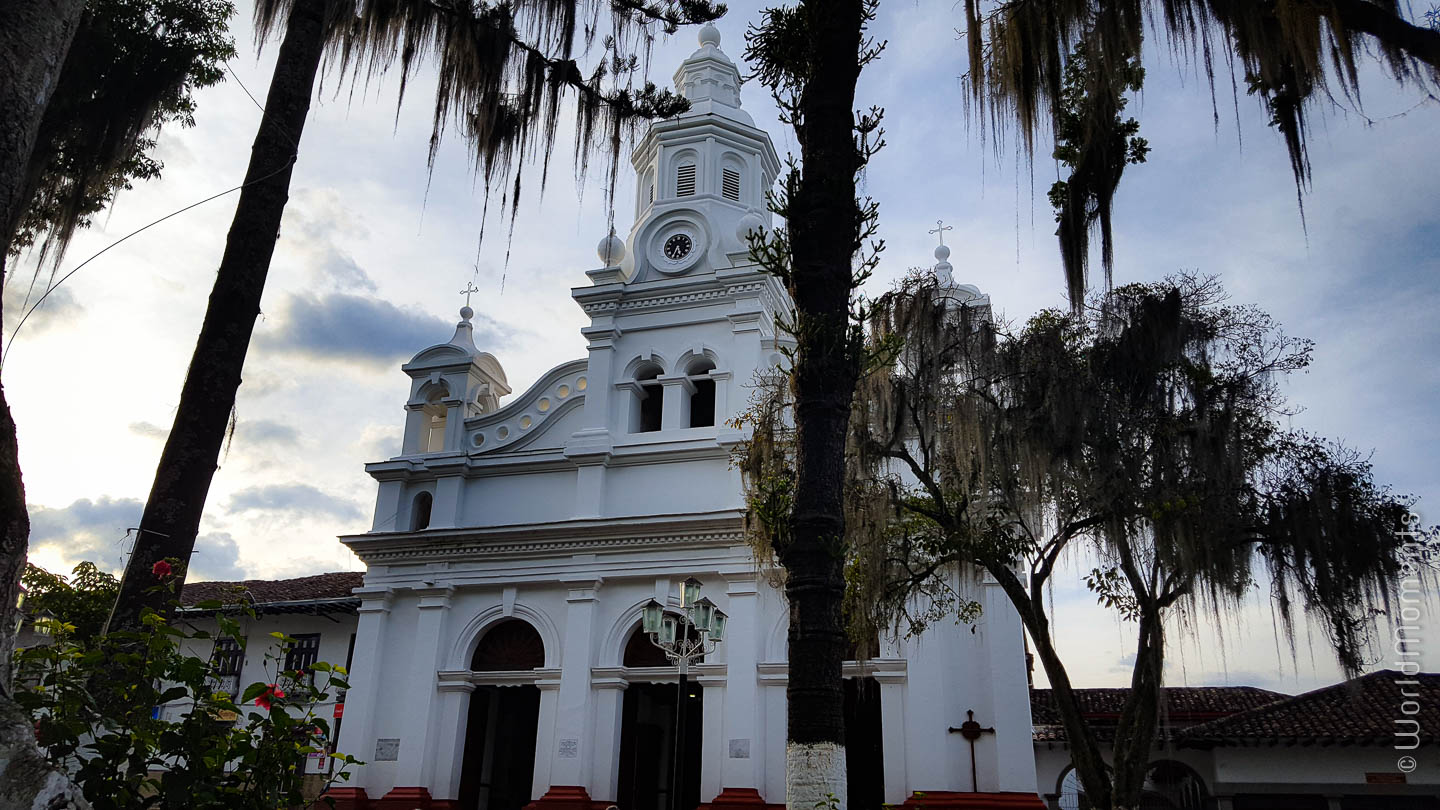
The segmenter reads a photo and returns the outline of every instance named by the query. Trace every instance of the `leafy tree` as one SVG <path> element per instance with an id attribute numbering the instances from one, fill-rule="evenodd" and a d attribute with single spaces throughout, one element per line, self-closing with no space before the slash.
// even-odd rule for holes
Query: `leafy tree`
<path id="1" fill-rule="evenodd" d="M 445 128 L 456 125 L 472 149 L 474 165 L 486 188 L 501 187 L 512 213 L 521 193 L 519 166 L 535 155 L 548 166 L 563 99 L 574 99 L 577 112 L 575 148 L 582 174 L 592 149 L 606 149 L 613 179 L 624 133 L 639 120 L 676 115 L 688 108 L 684 99 L 647 83 L 637 91 L 628 84 L 640 67 L 639 57 L 624 48 L 629 37 L 647 38 L 654 25 L 672 32 L 679 24 L 716 19 L 725 9 L 704 0 L 590 0 L 526 5 L 455 0 L 405 0 L 356 4 L 339 0 L 259 0 L 254 11 L 260 40 L 284 33 L 247 172 L 207 310 L 110 622 L 110 628 L 136 628 L 145 607 L 164 613 L 166 605 L 147 595 L 149 567 L 162 558 L 190 559 L 209 488 L 229 425 L 281 220 L 322 53 L 330 47 L 340 70 L 355 79 L 377 76 L 399 64 L 402 94 L 416 59 L 435 58 L 439 68 L 430 151 L 432 160 Z M 605 55 L 587 75 L 576 60 L 577 44 L 593 39 L 593 18 L 607 8 L 615 35 L 603 40 Z"/>
<path id="2" fill-rule="evenodd" d="M 851 420 L 847 490 L 849 613 L 856 638 L 883 628 L 912 632 L 968 606 L 947 584 L 957 571 L 984 570 L 998 581 L 1022 620 L 1052 687 L 1077 772 L 1092 804 L 1104 808 L 1137 807 L 1159 718 L 1167 619 L 1228 611 L 1265 584 L 1292 640 L 1295 614 L 1305 612 L 1325 629 L 1345 671 L 1361 668 L 1375 617 L 1396 595 L 1404 564 L 1402 530 L 1411 527 L 1406 502 L 1373 482 L 1369 462 L 1351 450 L 1281 427 L 1288 407 L 1278 388 L 1283 375 L 1308 366 L 1312 344 L 1285 335 L 1263 311 L 1227 304 L 1218 282 L 1183 275 L 1161 284 L 1128 285 L 1101 296 L 1080 313 L 1041 312 L 1017 332 L 1008 331 L 927 274 L 914 274 L 875 303 L 866 340 L 878 363 L 862 380 Z M 1084 718 L 1052 635 L 1046 594 L 1065 555 L 1096 560 L 1085 582 L 1101 603 L 1138 628 L 1131 689 L 1115 729 L 1113 759 L 1107 770 L 1096 734 Z M 773 388 L 756 408 L 756 435 L 745 461 L 761 529 L 768 533 L 765 481 L 784 480 L 794 445 L 779 414 L 787 402 L 783 389 Z"/>
<path id="3" fill-rule="evenodd" d="M 789 689 L 789 804 L 807 806 L 846 794 L 843 767 L 815 752 L 843 750 L 840 666 L 844 645 L 841 629 L 841 567 L 846 551 L 846 518 L 843 512 L 846 423 L 866 353 L 855 326 L 855 288 L 874 261 L 859 254 L 874 226 L 875 207 L 855 200 L 855 178 L 878 135 L 878 112 L 856 114 L 855 90 L 860 70 L 879 53 L 864 38 L 879 1 L 800 2 L 767 10 L 749 35 L 748 59 L 761 82 L 773 90 L 801 151 L 775 206 L 788 226 L 752 243 L 752 257 L 785 281 L 797 306 L 790 328 L 796 343 L 787 384 L 793 392 L 794 466 L 772 472 L 769 508 L 777 519 L 766 541 L 785 567 L 791 610 Z M 981 12 L 981 0 L 966 0 L 966 49 L 975 111 L 997 131 L 1016 125 L 1029 155 L 1040 132 L 1060 130 L 1055 122 L 1064 103 L 1065 54 L 1083 40 L 1092 82 L 1088 128 L 1100 137 L 1080 139 L 1071 165 L 1081 180 L 1072 190 L 1071 221 L 1109 221 L 1108 204 L 1122 166 L 1136 154 L 1115 152 L 1106 131 L 1105 99 L 1123 99 L 1140 58 L 1146 18 L 1157 18 L 1178 43 L 1172 50 L 1181 60 L 1197 60 L 1211 76 L 1216 59 L 1252 73 L 1288 144 L 1297 181 L 1302 187 L 1309 168 L 1303 154 L 1304 110 L 1332 66 L 1343 89 L 1357 90 L 1357 54 L 1370 42 L 1400 82 L 1433 80 L 1440 65 L 1440 33 L 1408 23 L 1393 0 L 1326 0 L 1316 3 L 1233 4 L 1220 2 L 1115 3 L 1098 0 L 1004 0 Z M 1084 262 L 1066 262 L 1067 287 L 1084 290 Z M 1072 227 L 1065 236 L 1073 255 L 1084 230 Z"/>
<path id="4" fill-rule="evenodd" d="M 70 577 L 54 574 L 28 563 L 22 576 L 22 583 L 26 590 L 25 609 L 34 616 L 45 614 L 74 628 L 70 633 L 76 641 L 88 642 L 100 633 L 105 624 L 119 588 L 118 579 L 89 562 L 82 562 L 75 566 Z"/>
<path id="5" fill-rule="evenodd" d="M 0 134 L 0 287 L 16 233 L 25 232 L 22 243 L 48 233 L 58 250 L 95 209 L 94 204 L 128 182 L 159 170 L 146 156 L 152 129 L 171 115 L 184 112 L 186 87 L 209 79 L 192 71 L 203 55 L 195 49 L 186 67 L 182 31 L 208 41 L 210 58 L 224 59 L 222 6 L 210 0 L 168 0 L 150 9 L 131 0 L 98 0 L 88 7 L 85 0 L 11 0 L 0 4 Z M 0 385 L 0 757 L 12 763 L 0 784 L 5 796 L 28 805 L 31 798 L 59 809 L 77 801 L 77 796 L 54 777 L 35 747 L 31 725 L 10 699 L 10 652 L 14 646 L 16 600 L 28 543 L 29 525 L 14 422 Z M 95 57 L 105 52 L 126 60 L 132 73 L 103 67 Z M 126 45 L 111 49 L 104 41 L 113 23 Z M 222 26 L 206 35 L 188 24 L 203 18 Z M 84 42 L 85 52 L 72 52 L 72 41 Z"/>
<path id="6" fill-rule="evenodd" d="M 181 645 L 209 647 L 213 634 L 172 624 L 154 612 L 146 612 L 140 631 L 114 633 L 85 640 L 75 635 L 76 625 L 57 619 L 50 620 L 57 642 L 25 649 L 17 655 L 17 701 L 30 713 L 45 755 L 69 772 L 93 807 L 114 810 L 149 808 L 184 810 L 276 810 L 304 806 L 316 797 L 303 793 L 305 755 L 325 750 L 331 729 L 328 720 L 315 712 L 316 705 L 347 686 L 345 670 L 319 661 L 307 673 L 283 669 L 284 652 L 295 640 L 275 632 L 281 651 L 266 653 L 266 667 L 274 681 L 249 684 L 238 696 L 222 691 L 215 660 L 186 654 Z M 219 615 L 217 639 L 231 639 L 243 648 L 246 642 L 234 617 Z M 340 768 L 330 779 L 346 779 L 354 757 L 336 753 Z M 173 600 L 174 576 L 156 589 Z"/>
<path id="7" fill-rule="evenodd" d="M 1075 307 L 1084 302 L 1090 231 L 1098 226 L 1107 289 L 1110 285 L 1113 267 L 1112 200 L 1126 165 L 1145 162 L 1149 151 L 1148 141 L 1138 136 L 1139 124 L 1135 117 L 1122 118 L 1128 101 L 1124 93 L 1141 91 L 1145 71 L 1136 58 L 1112 66 L 1122 75 L 1102 78 L 1097 72 L 1100 67 L 1088 58 L 1088 47 L 1083 39 L 1076 44 L 1065 67 L 1063 91 L 1056 115 L 1054 160 L 1071 169 L 1067 179 L 1054 182 L 1047 195 L 1056 215 L 1061 256 L 1068 283 L 1067 294 Z"/>
<path id="8" fill-rule="evenodd" d="M 1080 72 L 1087 76 L 1090 137 L 1070 142 L 1079 149 L 1070 165 L 1095 164 L 1113 169 L 1124 168 L 1123 151 L 1116 148 L 1118 120 L 1104 109 L 1133 88 L 1134 66 L 1140 64 L 1147 35 L 1163 36 L 1174 59 L 1200 66 L 1210 82 L 1213 106 L 1215 77 L 1239 68 L 1249 91 L 1261 99 L 1287 146 L 1298 195 L 1303 195 L 1311 173 L 1306 143 L 1309 116 L 1316 101 L 1323 104 L 1332 87 L 1353 98 L 1359 98 L 1359 63 L 1366 52 L 1374 52 L 1396 81 L 1432 90 L 1440 76 L 1440 29 L 1412 24 L 1395 0 L 1320 0 L 1313 2 L 1234 3 L 1217 0 L 1118 3 L 1099 0 L 966 0 L 967 81 L 974 110 L 997 132 L 1015 127 L 1027 154 L 1034 155 L 1036 139 L 1048 131 L 1060 142 L 1075 107 L 1072 61 L 1080 61 Z M 1085 266 L 1062 230 L 1064 269 L 1073 307 L 1082 305 Z M 1109 218 L 1109 194 L 1095 197 L 1102 223 Z M 1153 31 L 1146 21 L 1158 21 Z"/>
<path id="9" fill-rule="evenodd" d="M 12 256 L 38 243 L 57 265 L 74 231 L 88 226 L 92 216 L 107 207 L 118 191 L 129 189 L 133 181 L 158 178 L 164 165 L 153 156 L 157 134 L 167 124 L 194 126 L 194 91 L 216 84 L 224 78 L 224 62 L 236 53 L 227 26 L 235 7 L 227 0 L 90 0 L 63 68 L 53 100 L 46 108 L 27 176 L 29 204 L 8 246 Z"/>

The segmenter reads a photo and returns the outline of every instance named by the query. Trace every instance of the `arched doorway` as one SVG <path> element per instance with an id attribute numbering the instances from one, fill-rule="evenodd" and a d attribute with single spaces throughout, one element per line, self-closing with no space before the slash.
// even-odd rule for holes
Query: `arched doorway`
<path id="1" fill-rule="evenodd" d="M 671 781 L 674 767 L 677 696 L 677 682 L 637 682 L 631 679 L 623 698 L 617 805 L 626 810 L 671 810 Z M 683 810 L 690 810 L 699 804 L 703 729 L 701 686 L 692 680 L 687 687 L 681 794 Z M 667 667 L 673 672 L 674 667 L 637 627 L 628 640 L 621 662 L 626 668 Z"/>
<path id="2" fill-rule="evenodd" d="M 1207 810 L 1209 803 L 1208 791 L 1202 778 L 1190 767 L 1182 763 L 1170 760 L 1159 760 L 1151 763 L 1147 771 L 1141 799 L 1142 810 Z"/>
<path id="3" fill-rule="evenodd" d="M 540 693 L 534 685 L 499 686 L 479 685 L 471 695 L 459 793 L 461 810 L 519 810 L 531 801 Z M 471 661 L 471 670 L 478 673 L 534 670 L 544 666 L 544 645 L 537 631 L 528 622 L 509 618 L 491 627 L 480 640 Z"/>

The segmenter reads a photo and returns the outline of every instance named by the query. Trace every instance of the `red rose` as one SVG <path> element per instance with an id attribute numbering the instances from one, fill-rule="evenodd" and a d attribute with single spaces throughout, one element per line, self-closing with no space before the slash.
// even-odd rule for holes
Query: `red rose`
<path id="1" fill-rule="evenodd" d="M 164 580 L 173 574 L 173 568 L 171 564 L 163 559 L 155 563 L 152 567 L 152 574 L 158 579 Z"/>

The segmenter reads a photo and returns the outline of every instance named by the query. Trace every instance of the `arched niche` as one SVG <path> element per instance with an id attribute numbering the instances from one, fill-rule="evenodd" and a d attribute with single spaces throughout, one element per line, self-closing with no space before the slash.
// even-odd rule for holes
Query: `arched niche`
<path id="1" fill-rule="evenodd" d="M 476 644 L 470 660 L 469 669 L 476 672 L 519 671 L 543 668 L 545 664 L 545 644 L 536 628 L 524 620 L 509 618 L 496 623 L 487 629 Z"/>
<path id="2" fill-rule="evenodd" d="M 669 660 L 663 650 L 653 644 L 637 623 L 631 632 L 622 651 L 621 661 L 623 666 L 627 668 L 652 667 L 675 667 L 675 663 Z M 692 665 L 704 663 L 704 656 L 690 660 Z M 689 637 L 694 640 L 697 636 L 693 628 L 689 628 Z"/>

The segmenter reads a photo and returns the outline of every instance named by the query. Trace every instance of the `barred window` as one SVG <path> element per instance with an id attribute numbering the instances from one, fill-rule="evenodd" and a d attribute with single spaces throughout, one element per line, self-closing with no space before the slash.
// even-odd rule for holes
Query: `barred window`
<path id="1" fill-rule="evenodd" d="M 244 663 L 244 650 L 241 641 L 233 638 L 221 638 L 216 640 L 212 656 L 213 672 L 217 680 L 216 690 L 229 694 L 232 699 L 238 699 L 240 691 L 240 679 Z"/>
<path id="2" fill-rule="evenodd" d="M 303 674 L 313 676 L 311 669 L 318 659 L 320 634 L 301 634 L 293 636 L 295 640 L 293 645 L 287 650 L 283 669 L 297 671 Z"/>

